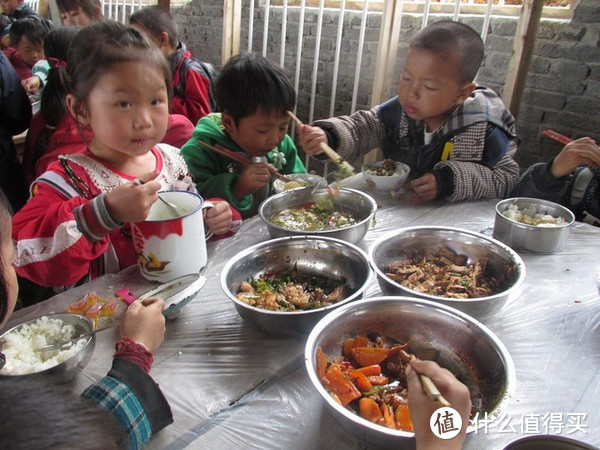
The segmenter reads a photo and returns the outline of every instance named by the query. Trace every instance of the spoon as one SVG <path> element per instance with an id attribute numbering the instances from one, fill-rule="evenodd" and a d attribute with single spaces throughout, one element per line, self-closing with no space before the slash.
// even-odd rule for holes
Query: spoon
<path id="1" fill-rule="evenodd" d="M 173 213 L 177 216 L 175 217 L 180 217 L 183 213 L 180 209 L 180 208 L 164 199 L 159 193 L 158 196 L 159 200 L 163 202 L 171 211 Z M 144 183 L 141 179 L 137 178 L 133 181 L 134 184 L 139 186 L 144 184 Z"/>

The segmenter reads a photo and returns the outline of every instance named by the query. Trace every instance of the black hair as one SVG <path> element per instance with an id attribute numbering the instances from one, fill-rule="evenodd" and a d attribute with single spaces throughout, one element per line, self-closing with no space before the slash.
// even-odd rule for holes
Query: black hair
<path id="1" fill-rule="evenodd" d="M 31 43 L 42 43 L 49 31 L 49 30 L 39 18 L 30 16 L 12 22 L 9 31 L 10 45 L 14 47 L 18 44 L 22 37 L 26 36 Z"/>
<path id="2" fill-rule="evenodd" d="M 265 113 L 277 112 L 284 114 L 288 111 L 293 110 L 296 102 L 296 93 L 289 77 L 284 69 L 258 54 L 248 53 L 230 58 L 221 71 L 215 83 L 215 97 L 219 110 L 228 114 L 234 119 L 237 125 L 239 120 L 261 110 Z"/>
<path id="3" fill-rule="evenodd" d="M 430 24 L 418 32 L 410 42 L 409 47 L 413 49 L 420 49 L 434 52 L 439 55 L 443 55 L 449 59 L 459 57 L 458 63 L 460 82 L 465 83 L 473 81 L 481 65 L 484 55 L 484 45 L 483 41 L 479 35 L 473 28 L 459 22 L 448 20 L 441 20 Z"/>
<path id="4" fill-rule="evenodd" d="M 67 71 L 69 78 L 69 93 L 75 97 L 77 110 L 82 111 L 86 109 L 89 95 L 99 79 L 116 64 L 128 62 L 139 62 L 152 65 L 164 73 L 165 85 L 170 100 L 172 96 L 172 90 L 171 83 L 172 77 L 170 68 L 162 53 L 141 33 L 132 27 L 113 21 L 103 21 L 83 27 L 76 35 L 69 47 L 67 58 Z"/>
<path id="5" fill-rule="evenodd" d="M 157 5 L 151 5 L 140 9 L 131 14 L 128 22 L 133 25 L 138 25 L 142 27 L 155 37 L 158 37 L 162 32 L 166 32 L 169 37 L 169 44 L 173 47 L 177 47 L 179 42 L 178 33 L 178 28 L 176 22 L 169 11 Z"/>
<path id="6" fill-rule="evenodd" d="M 57 0 L 56 2 L 60 12 L 68 12 L 79 8 L 89 17 L 97 21 L 101 21 L 103 17 L 102 12 L 102 8 L 101 4 L 99 0 Z"/>
<path id="7" fill-rule="evenodd" d="M 10 203 L 2 190 L 0 188 L 0 250 L 3 243 L 3 239 L 5 239 L 5 234 L 10 234 L 12 209 Z M 6 319 L 5 315 L 7 314 L 8 308 L 8 291 L 6 281 L 4 277 L 4 266 L 0 251 L 0 322 L 1 323 Z"/>

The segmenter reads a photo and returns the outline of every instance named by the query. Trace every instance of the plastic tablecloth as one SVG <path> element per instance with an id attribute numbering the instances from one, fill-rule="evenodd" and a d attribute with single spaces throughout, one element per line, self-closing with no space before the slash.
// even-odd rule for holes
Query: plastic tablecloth
<path id="1" fill-rule="evenodd" d="M 368 444 L 356 440 L 342 429 L 312 386 L 304 367 L 304 338 L 278 338 L 262 334 L 240 318 L 231 302 L 220 289 L 219 275 L 226 262 L 242 249 L 270 238 L 266 225 L 257 216 L 244 222 L 240 231 L 233 237 L 208 244 L 209 261 L 202 274 L 208 279 L 206 285 L 175 319 L 168 321 L 164 343 L 156 353 L 151 374 L 160 385 L 172 408 L 175 421 L 151 440 L 147 448 L 166 449 L 193 448 L 201 449 L 274 448 L 296 449 L 369 448 Z M 600 327 L 599 288 L 594 274 L 600 263 L 600 228 L 576 222 L 563 252 L 549 255 L 520 253 L 526 265 L 526 278 L 520 290 L 500 311 L 484 322 L 507 347 L 516 367 L 517 379 L 514 394 L 505 413 L 487 427 L 466 437 L 465 449 L 500 449 L 520 437 L 539 434 L 551 434 L 600 445 Z M 375 198 L 379 206 L 376 219 L 359 246 L 365 250 L 380 236 L 405 226 L 424 225 L 454 226 L 491 235 L 496 201 L 484 201 L 414 205 L 395 201 L 387 194 L 370 191 L 359 174 L 344 181 L 343 185 L 364 190 Z M 131 267 L 118 274 L 108 275 L 54 297 L 45 302 L 17 311 L 6 327 L 39 314 L 66 311 L 67 305 L 90 291 L 107 298 L 112 297 L 117 289 L 127 287 L 137 296 L 154 286 L 140 276 L 137 267 Z M 80 391 L 107 373 L 118 335 L 116 329 L 98 332 L 95 351 L 89 363 L 74 381 L 74 389 Z M 365 294 L 368 298 L 382 294 L 375 278 Z"/>

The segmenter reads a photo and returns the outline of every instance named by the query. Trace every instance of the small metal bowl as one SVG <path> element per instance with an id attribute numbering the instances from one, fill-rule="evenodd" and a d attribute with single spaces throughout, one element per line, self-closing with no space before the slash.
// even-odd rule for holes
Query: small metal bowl
<path id="1" fill-rule="evenodd" d="M 251 323 L 262 332 L 276 336 L 305 336 L 319 319 L 332 310 L 362 297 L 364 292 L 372 280 L 373 275 L 365 252 L 359 248 L 342 240 L 324 237 L 308 236 L 293 236 L 270 240 L 253 246 L 242 251 L 228 261 L 221 272 L 220 281 L 222 290 L 232 300 L 237 311 L 242 318 Z M 237 299 L 236 295 L 241 282 L 247 281 L 264 273 L 277 271 L 290 272 L 295 268 L 302 275 L 310 275 L 325 276 L 334 280 L 346 280 L 346 284 L 350 289 L 351 294 L 338 303 L 317 309 L 286 312 L 261 309 L 247 304 Z"/>
<path id="2" fill-rule="evenodd" d="M 327 391 L 318 377 L 316 366 L 317 351 L 320 347 L 327 356 L 340 355 L 345 338 L 378 333 L 382 336 L 409 343 L 409 351 L 420 358 L 433 360 L 453 373 L 469 388 L 474 406 L 491 420 L 500 417 L 508 405 L 516 383 L 516 371 L 509 352 L 499 339 L 486 327 L 469 316 L 452 308 L 425 300 L 405 297 L 372 297 L 347 304 L 331 312 L 317 323 L 309 335 L 305 347 L 305 363 L 311 382 L 327 405 L 334 418 L 344 430 L 361 441 L 369 448 L 414 448 L 414 433 L 387 428 L 362 418 L 337 402 Z M 468 426 L 467 433 L 474 431 L 476 427 Z M 484 426 L 480 421 L 478 427 Z"/>
<path id="3" fill-rule="evenodd" d="M 312 235 L 336 238 L 352 243 L 356 243 L 362 240 L 366 234 L 378 208 L 374 199 L 368 195 L 358 190 L 343 188 L 332 195 L 328 189 L 320 189 L 314 192 L 310 189 L 295 189 L 282 192 L 266 199 L 259 208 L 259 216 L 265 223 L 271 236 L 275 238 L 287 236 Z M 356 223 L 346 228 L 320 231 L 295 231 L 273 224 L 270 220 L 273 216 L 287 208 L 300 206 L 308 202 L 314 202 L 329 197 L 335 209 L 347 211 L 353 214 L 356 219 Z"/>
<path id="4" fill-rule="evenodd" d="M 87 341 L 83 347 L 73 355 L 64 361 L 54 366 L 41 371 L 27 374 L 12 375 L 10 374 L 0 374 L 0 379 L 7 378 L 41 379 L 59 382 L 65 382 L 70 380 L 87 365 L 93 353 L 95 346 L 96 338 L 95 333 L 87 337 Z M 19 329 L 25 325 L 30 324 L 45 316 L 49 318 L 62 320 L 65 325 L 74 325 L 76 332 L 76 336 L 82 335 L 93 331 L 93 324 L 90 319 L 80 314 L 62 313 L 57 313 L 53 314 L 44 314 L 26 321 L 14 326 L 5 332 L 0 337 L 0 343 L 9 334 Z"/>
<path id="5" fill-rule="evenodd" d="M 324 178 L 318 175 L 306 173 L 295 173 L 293 174 L 286 174 L 285 177 L 298 182 L 302 184 L 301 188 L 302 187 L 307 187 L 311 189 L 316 188 L 323 188 L 327 186 L 327 180 Z M 287 182 L 280 179 L 275 179 L 273 182 L 273 190 L 277 193 L 282 192 L 289 189 L 286 189 Z"/>
<path id="6" fill-rule="evenodd" d="M 405 295 L 422 298 L 453 307 L 470 315 L 479 320 L 485 320 L 500 310 L 525 279 L 525 264 L 519 255 L 509 247 L 498 241 L 482 234 L 459 228 L 436 226 L 417 226 L 403 228 L 389 235 L 385 235 L 374 242 L 369 251 L 369 259 L 377 276 L 379 285 L 384 295 Z M 427 294 L 408 288 L 386 276 L 385 269 L 391 263 L 411 256 L 416 252 L 420 254 L 437 252 L 442 247 L 447 247 L 459 254 L 465 254 L 468 258 L 467 264 L 475 263 L 480 259 L 486 259 L 493 274 L 498 277 L 506 278 L 506 289 L 499 293 L 484 297 L 464 299 L 449 298 Z"/>
<path id="7" fill-rule="evenodd" d="M 495 205 L 495 219 L 493 231 L 493 237 L 501 241 L 515 250 L 536 253 L 556 253 L 562 251 L 566 245 L 575 219 L 574 214 L 564 206 L 546 200 L 520 197 L 502 200 Z M 506 217 L 504 213 L 513 204 L 520 210 L 530 209 L 540 214 L 546 214 L 558 218 L 562 218 L 566 221 L 563 225 L 551 226 L 540 226 L 524 224 Z"/>

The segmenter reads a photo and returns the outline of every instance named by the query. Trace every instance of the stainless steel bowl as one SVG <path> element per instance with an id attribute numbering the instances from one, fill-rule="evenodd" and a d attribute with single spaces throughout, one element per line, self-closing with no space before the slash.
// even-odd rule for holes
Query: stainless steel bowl
<path id="1" fill-rule="evenodd" d="M 237 311 L 241 317 L 263 332 L 277 336 L 293 336 L 306 335 L 317 321 L 331 310 L 360 298 L 372 280 L 373 275 L 365 252 L 352 244 L 333 238 L 310 236 L 293 236 L 270 240 L 245 249 L 229 260 L 223 268 L 220 278 L 221 288 L 233 302 Z M 316 309 L 288 312 L 266 310 L 251 306 L 237 299 L 236 295 L 240 283 L 270 271 L 290 271 L 295 267 L 300 275 L 314 275 L 323 276 L 336 280 L 345 280 L 351 291 L 351 295 L 336 304 Z"/>
<path id="2" fill-rule="evenodd" d="M 317 323 L 307 338 L 305 349 L 305 363 L 311 382 L 324 400 L 333 416 L 345 431 L 363 442 L 370 448 L 414 448 L 414 433 L 386 428 L 363 419 L 335 401 L 319 380 L 316 369 L 316 351 L 320 348 L 329 356 L 340 355 L 344 339 L 374 332 L 409 344 L 409 350 L 423 359 L 431 359 L 452 372 L 469 387 L 474 406 L 482 412 L 487 412 L 489 420 L 500 417 L 508 404 L 515 388 L 516 372 L 512 359 L 505 346 L 488 328 L 469 316 L 452 308 L 425 300 L 406 297 L 373 297 L 346 304 L 330 313 Z M 472 432 L 476 428 L 469 426 L 467 432 Z"/>
<path id="3" fill-rule="evenodd" d="M 540 199 L 522 197 L 506 199 L 498 202 L 495 208 L 495 219 L 493 233 L 493 237 L 501 241 L 515 250 L 536 253 L 554 253 L 562 251 L 566 245 L 575 219 L 574 214 L 568 209 L 556 203 Z M 524 224 L 508 218 L 503 214 L 510 205 L 516 205 L 519 210 L 526 208 L 532 209 L 537 213 L 550 215 L 554 217 L 561 217 L 566 221 L 564 225 L 544 227 Z"/>
<path id="4" fill-rule="evenodd" d="M 480 320 L 485 320 L 500 310 L 514 293 L 519 289 L 525 277 L 525 264 L 519 255 L 509 247 L 494 239 L 479 233 L 457 228 L 436 226 L 417 226 L 403 228 L 389 235 L 385 235 L 374 242 L 369 251 L 369 259 L 377 276 L 379 285 L 384 295 L 406 295 L 422 298 L 456 308 Z M 498 294 L 479 298 L 465 299 L 446 298 L 416 291 L 406 287 L 386 276 L 385 268 L 391 263 L 412 255 L 413 253 L 436 252 L 443 247 L 447 247 L 468 257 L 468 263 L 474 263 L 481 259 L 487 260 L 493 273 L 498 277 L 507 277 L 502 274 L 509 274 L 506 284 L 507 288 Z"/>
<path id="5" fill-rule="evenodd" d="M 71 380 L 80 371 L 86 366 L 94 351 L 96 339 L 95 335 L 87 336 L 87 341 L 83 348 L 66 360 L 48 369 L 30 374 L 20 375 L 0 374 L 0 379 L 5 378 L 15 378 L 22 377 L 28 379 L 38 379 L 49 380 L 59 382 L 65 382 Z M 8 334 L 22 327 L 23 325 L 32 323 L 38 320 L 41 316 L 46 316 L 50 318 L 62 320 L 65 325 L 72 325 L 75 327 L 77 336 L 93 331 L 93 323 L 87 317 L 78 314 L 64 313 L 56 313 L 52 314 L 45 314 L 25 321 L 9 329 L 0 336 L 0 342 Z"/>
<path id="6" fill-rule="evenodd" d="M 316 235 L 337 238 L 352 243 L 356 243 L 362 240 L 366 234 L 377 209 L 377 204 L 373 198 L 359 190 L 344 188 L 332 196 L 327 189 L 319 189 L 313 193 L 311 189 L 296 189 L 282 192 L 266 199 L 259 208 L 259 215 L 266 224 L 271 237 L 277 237 L 301 235 Z M 345 210 L 351 213 L 356 217 L 357 223 L 349 227 L 337 230 L 315 231 L 294 231 L 271 223 L 270 218 L 275 214 L 291 207 L 297 207 L 307 202 L 314 202 L 327 197 L 331 197 L 335 209 Z"/>
<path id="7" fill-rule="evenodd" d="M 295 173 L 293 174 L 285 174 L 286 178 L 300 182 L 302 185 L 302 187 L 306 187 L 310 189 L 317 188 L 323 188 L 327 186 L 327 180 L 324 178 L 318 175 L 306 173 Z M 277 193 L 283 192 L 288 189 L 285 189 L 287 182 L 280 179 L 275 179 L 273 182 L 273 190 Z"/>

